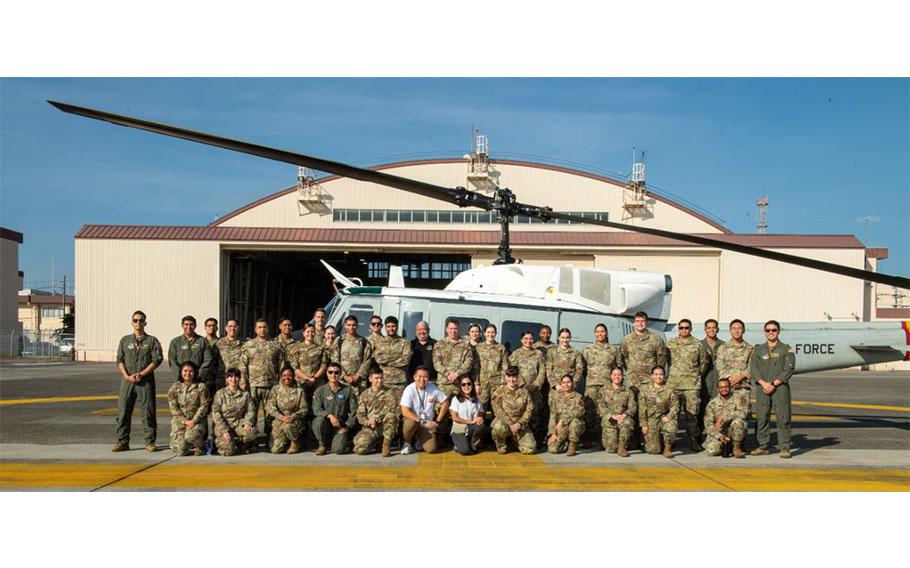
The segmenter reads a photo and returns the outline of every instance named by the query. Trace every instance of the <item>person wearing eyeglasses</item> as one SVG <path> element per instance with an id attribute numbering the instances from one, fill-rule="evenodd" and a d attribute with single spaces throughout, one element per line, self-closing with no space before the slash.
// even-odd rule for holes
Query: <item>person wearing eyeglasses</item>
<path id="1" fill-rule="evenodd" d="M 767 455 L 770 438 L 770 415 L 773 410 L 777 417 L 777 435 L 781 458 L 787 459 L 791 457 L 791 397 L 789 381 L 795 370 L 795 353 L 793 348 L 779 340 L 780 324 L 774 320 L 770 320 L 763 325 L 767 342 L 754 348 L 750 362 L 750 375 L 754 385 L 753 390 L 756 400 L 754 411 L 756 420 L 756 434 L 758 446 L 750 455 Z"/>
<path id="2" fill-rule="evenodd" d="M 356 424 L 357 418 L 357 399 L 351 387 L 341 382 L 342 372 L 341 366 L 336 363 L 330 363 L 325 371 L 329 382 L 317 389 L 313 397 L 313 416 L 312 431 L 319 444 L 315 454 L 319 456 L 326 454 L 329 448 L 337 455 L 349 452 L 349 441 L 352 436 L 352 430 Z"/>
<path id="3" fill-rule="evenodd" d="M 383 325 L 383 321 L 381 317 L 377 315 L 372 315 L 369 323 L 370 333 L 366 340 L 369 344 L 372 351 L 375 351 L 377 344 L 383 337 L 382 333 Z M 371 360 L 371 370 L 379 368 L 379 365 L 373 360 Z"/>
<path id="4" fill-rule="evenodd" d="M 669 340 L 667 346 L 669 354 L 668 360 L 670 365 L 668 385 L 674 389 L 679 400 L 681 413 L 684 417 L 691 450 L 696 453 L 704 450 L 699 441 L 700 431 L 698 424 L 698 417 L 701 404 L 701 381 L 710 364 L 710 356 L 700 342 L 692 334 L 692 321 L 684 317 L 677 323 L 678 336 Z"/>
<path id="5" fill-rule="evenodd" d="M 211 398 L 208 388 L 204 383 L 197 381 L 197 370 L 194 363 L 187 361 L 180 366 L 181 380 L 173 384 L 168 391 L 167 400 L 172 416 L 170 438 L 170 449 L 180 456 L 186 456 L 192 453 L 196 456 L 202 455 L 207 435 L 207 422 L 206 418 L 209 413 Z"/>
<path id="6" fill-rule="evenodd" d="M 573 377 L 566 375 L 562 377 L 558 390 L 550 397 L 550 412 L 547 443 L 549 453 L 554 454 L 566 451 L 568 457 L 576 456 L 577 445 L 585 431 L 585 404 L 584 399 L 580 393 L 576 392 Z"/>
<path id="7" fill-rule="evenodd" d="M 424 367 L 418 367 L 414 373 L 413 382 L 404 389 L 400 399 L 400 411 L 404 419 L 403 428 L 403 438 L 404 444 L 401 451 L 401 455 L 407 455 L 416 451 L 416 440 L 422 445 L 422 449 L 427 453 L 434 453 L 438 450 L 437 429 L 439 424 L 448 413 L 449 401 L 448 396 L 433 383 L 429 382 L 429 370 Z"/>
<path id="8" fill-rule="evenodd" d="M 484 407 L 476 390 L 475 384 L 472 377 L 466 375 L 459 380 L 459 392 L 450 402 L 449 411 L 452 422 L 452 439 L 455 452 L 461 455 L 471 455 L 477 453 L 486 430 L 484 422 Z"/>
<path id="9" fill-rule="evenodd" d="M 156 439 L 157 427 L 155 403 L 156 392 L 154 370 L 164 361 L 161 345 L 158 339 L 145 333 L 147 322 L 146 314 L 138 310 L 132 314 L 132 323 L 133 333 L 123 336 L 119 342 L 116 357 L 117 367 L 122 377 L 118 394 L 116 429 L 117 441 L 112 448 L 113 452 L 128 451 L 133 410 L 138 401 L 145 435 L 145 449 L 150 452 L 156 451 Z"/>

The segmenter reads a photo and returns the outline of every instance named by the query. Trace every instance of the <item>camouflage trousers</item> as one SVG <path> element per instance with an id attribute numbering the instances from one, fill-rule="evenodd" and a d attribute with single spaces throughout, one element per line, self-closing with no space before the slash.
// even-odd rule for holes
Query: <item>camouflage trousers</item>
<path id="1" fill-rule="evenodd" d="M 504 383 L 502 378 L 482 382 L 479 386 L 479 391 L 478 391 L 480 399 L 485 409 L 489 410 L 491 408 L 490 404 L 492 392 Z"/>
<path id="2" fill-rule="evenodd" d="M 612 453 L 616 453 L 620 444 L 625 447 L 635 426 L 635 420 L 627 415 L 623 421 L 618 422 L 609 417 L 605 418 L 602 422 L 602 443 L 607 452 Z"/>
<path id="3" fill-rule="evenodd" d="M 679 400 L 680 407 L 679 418 L 684 418 L 685 422 L 686 432 L 691 440 L 697 440 L 699 435 L 698 418 L 701 401 L 700 398 L 700 390 L 684 389 L 673 389 Z"/>
<path id="4" fill-rule="evenodd" d="M 744 419 L 735 418 L 725 427 L 719 429 L 713 425 L 706 430 L 707 436 L 704 445 L 707 455 L 716 456 L 721 454 L 722 446 L 721 436 L 727 436 L 735 442 L 740 442 L 745 438 L 747 431 L 747 425 Z"/>
<path id="5" fill-rule="evenodd" d="M 243 431 L 243 423 L 239 423 L 234 427 L 221 428 L 216 423 L 215 430 L 215 443 L 220 455 L 225 456 L 230 456 L 239 453 L 241 445 L 249 445 L 255 442 L 258 436 L 254 426 L 249 433 Z M 225 434 L 229 434 L 229 440 L 224 439 Z"/>
<path id="6" fill-rule="evenodd" d="M 569 442 L 578 443 L 586 430 L 585 421 L 578 419 L 573 419 L 568 423 L 568 427 L 561 428 L 558 433 L 554 432 L 557 439 L 551 442 L 549 437 L 547 443 L 548 449 L 548 453 L 561 453 L 565 451 Z"/>
<path id="7" fill-rule="evenodd" d="M 325 447 L 335 454 L 339 455 L 347 453 L 350 449 L 348 441 L 350 429 L 343 433 L 340 433 L 325 416 L 315 416 L 312 422 L 312 431 L 320 446 Z"/>
<path id="8" fill-rule="evenodd" d="M 536 449 L 536 440 L 530 428 L 526 427 L 519 430 L 517 434 L 513 434 L 509 426 L 498 418 L 494 418 L 492 425 L 492 436 L 498 451 L 502 451 L 507 450 L 509 437 L 515 438 L 520 452 L 527 455 L 535 454 Z"/>
<path id="9" fill-rule="evenodd" d="M 206 438 L 206 422 L 202 420 L 200 424 L 196 424 L 190 429 L 186 428 L 184 419 L 176 417 L 171 420 L 170 445 L 170 449 L 179 455 L 188 455 L 194 448 L 201 450 L 204 446 Z"/>
<path id="10" fill-rule="evenodd" d="M 674 442 L 678 427 L 677 420 L 670 420 L 665 423 L 662 419 L 663 414 L 647 419 L 648 432 L 645 435 L 645 445 L 647 453 L 656 454 L 661 453 L 661 439 L 666 444 L 672 444 Z"/>
<path id="11" fill-rule="evenodd" d="M 355 454 L 362 455 L 375 451 L 378 442 L 384 438 L 390 440 L 392 440 L 397 432 L 398 422 L 398 414 L 389 412 L 381 421 L 377 422 L 377 428 L 371 428 L 365 424 L 360 431 L 355 436 L 353 440 L 353 450 Z"/>
<path id="12" fill-rule="evenodd" d="M 259 418 L 260 410 L 263 417 L 264 431 L 267 437 L 270 435 L 272 426 L 273 419 L 267 414 L 266 407 L 266 402 L 271 385 L 267 386 L 249 386 L 251 403 L 254 408 L 254 413 L 257 423 Z"/>
<path id="13" fill-rule="evenodd" d="M 529 424 L 530 427 L 536 440 L 546 440 L 547 429 L 549 418 L 550 399 L 555 391 L 552 390 L 545 384 L 540 388 L 530 391 L 531 399 L 534 406 Z"/>
<path id="14" fill-rule="evenodd" d="M 601 421 L 598 415 L 596 400 L 601 390 L 605 386 L 599 385 L 586 386 L 584 394 L 585 414 L 585 429 L 590 440 L 596 440 L 601 438 Z"/>
<path id="15" fill-rule="evenodd" d="M 291 442 L 299 442 L 301 437 L 305 432 L 305 423 L 303 417 L 295 417 L 289 422 L 285 422 L 281 420 L 273 420 L 270 438 L 270 449 L 271 453 L 284 453 L 289 447 Z"/>
<path id="16" fill-rule="evenodd" d="M 751 401 L 751 392 L 749 386 L 745 386 L 738 389 L 734 389 L 732 396 L 738 400 L 743 408 L 746 408 L 746 416 L 748 417 L 751 411 L 752 406 Z M 761 390 L 759 385 L 758 389 Z"/>

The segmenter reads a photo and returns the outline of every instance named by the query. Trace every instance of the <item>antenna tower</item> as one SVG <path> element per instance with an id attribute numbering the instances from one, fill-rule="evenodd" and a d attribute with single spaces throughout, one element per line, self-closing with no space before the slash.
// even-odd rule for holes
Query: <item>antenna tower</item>
<path id="1" fill-rule="evenodd" d="M 766 234 L 767 230 L 767 223 L 766 219 L 769 202 L 765 196 L 761 196 L 756 202 L 758 215 L 758 219 L 756 227 L 759 234 Z"/>
<path id="2" fill-rule="evenodd" d="M 863 216 L 855 219 L 855 223 L 862 223 L 864 226 L 864 244 L 868 247 L 869 239 L 869 224 L 872 222 L 877 222 L 881 219 L 877 216 Z"/>

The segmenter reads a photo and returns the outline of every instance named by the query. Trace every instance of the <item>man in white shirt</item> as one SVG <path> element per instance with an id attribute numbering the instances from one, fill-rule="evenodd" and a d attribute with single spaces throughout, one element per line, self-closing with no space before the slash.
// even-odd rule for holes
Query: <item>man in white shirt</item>
<path id="1" fill-rule="evenodd" d="M 435 384 L 429 382 L 429 370 L 423 366 L 418 366 L 414 373 L 414 381 L 405 388 L 400 403 L 402 415 L 404 419 L 403 430 L 404 445 L 401 451 L 401 455 L 407 455 L 414 452 L 413 441 L 416 436 L 427 453 L 435 453 L 438 448 L 436 437 L 436 429 L 440 420 L 447 415 L 449 404 L 447 397 Z"/>

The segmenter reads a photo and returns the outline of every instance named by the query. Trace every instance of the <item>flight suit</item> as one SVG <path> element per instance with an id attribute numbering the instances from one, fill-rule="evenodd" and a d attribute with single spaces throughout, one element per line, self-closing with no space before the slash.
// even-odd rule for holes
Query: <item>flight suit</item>
<path id="1" fill-rule="evenodd" d="M 137 384 L 121 379 L 119 388 L 117 408 L 116 432 L 118 443 L 128 445 L 131 431 L 131 423 L 134 406 L 138 402 L 143 425 L 146 445 L 154 445 L 157 432 L 155 371 L 141 378 Z M 117 348 L 116 362 L 124 364 L 128 375 L 133 375 L 140 372 L 152 363 L 160 365 L 163 360 L 161 345 L 157 338 L 149 335 L 144 335 L 138 338 L 132 333 L 121 338 Z"/>
<path id="2" fill-rule="evenodd" d="M 212 353 L 208 341 L 202 336 L 195 334 L 189 340 L 183 335 L 175 337 L 170 343 L 168 353 L 168 365 L 174 373 L 177 381 L 181 381 L 180 372 L 181 365 L 186 362 L 193 362 L 197 369 L 196 378 L 200 381 L 204 381 L 208 378 L 209 368 L 212 362 Z"/>
<path id="3" fill-rule="evenodd" d="M 754 412 L 756 420 L 756 435 L 759 447 L 767 449 L 770 439 L 770 416 L 772 408 L 777 417 L 778 446 L 781 451 L 790 450 L 791 438 L 791 396 L 789 382 L 795 368 L 795 351 L 788 345 L 779 341 L 772 350 L 767 343 L 754 347 L 749 365 L 750 377 L 753 382 L 753 390 L 756 400 Z M 761 379 L 768 382 L 779 380 L 783 382 L 770 395 L 766 394 L 757 381 Z"/>
<path id="4" fill-rule="evenodd" d="M 312 431 L 321 446 L 325 448 L 330 448 L 332 452 L 339 455 L 346 453 L 349 449 L 348 439 L 357 421 L 357 398 L 349 386 L 339 383 L 337 390 L 333 389 L 330 383 L 321 386 L 317 389 L 313 397 L 313 414 Z M 327 418 L 329 414 L 333 415 L 348 432 L 340 433 Z"/>

